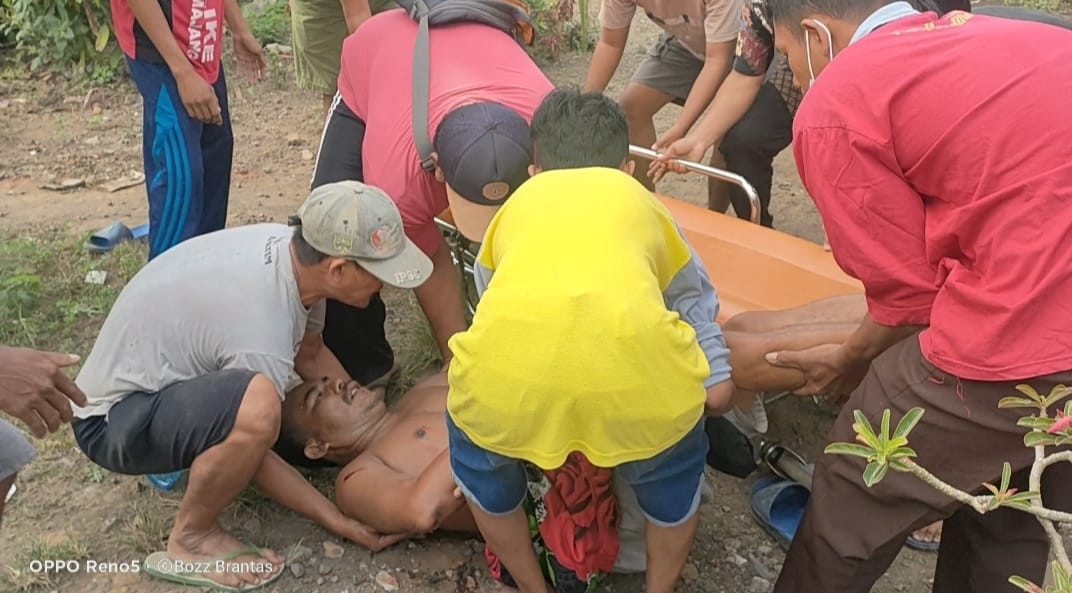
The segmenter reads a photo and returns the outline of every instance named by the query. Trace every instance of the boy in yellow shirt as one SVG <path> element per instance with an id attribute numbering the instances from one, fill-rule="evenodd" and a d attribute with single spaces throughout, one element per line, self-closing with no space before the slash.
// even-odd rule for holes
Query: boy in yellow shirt
<path id="1" fill-rule="evenodd" d="M 708 442 L 703 429 L 704 409 L 716 414 L 729 407 L 732 391 L 727 347 L 717 319 L 718 299 L 699 258 L 690 248 L 668 210 L 631 175 L 626 118 L 618 106 L 603 95 L 556 91 L 547 97 L 532 119 L 533 177 L 520 186 L 492 219 L 475 266 L 480 301 L 471 328 L 452 337 L 447 419 L 452 470 L 482 533 L 524 593 L 548 592 L 529 539 L 526 515 L 520 507 L 526 491 L 524 461 L 546 470 L 559 468 L 571 452 L 580 452 L 596 467 L 614 468 L 633 488 L 647 519 L 647 593 L 671 593 L 693 542 Z"/>

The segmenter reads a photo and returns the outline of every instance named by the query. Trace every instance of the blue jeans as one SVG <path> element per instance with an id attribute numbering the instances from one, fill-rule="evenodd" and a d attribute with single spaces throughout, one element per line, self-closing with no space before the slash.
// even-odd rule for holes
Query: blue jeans
<path id="1" fill-rule="evenodd" d="M 625 463 L 617 467 L 618 475 L 633 488 L 641 508 L 647 519 L 657 526 L 674 527 L 687 521 L 698 509 L 708 446 L 702 417 L 694 428 L 672 447 L 648 459 Z M 522 504 L 527 488 L 527 480 L 522 460 L 499 455 L 479 447 L 455 424 L 448 413 L 447 420 L 451 466 L 455 481 L 466 497 L 489 515 L 503 515 L 513 512 Z"/>

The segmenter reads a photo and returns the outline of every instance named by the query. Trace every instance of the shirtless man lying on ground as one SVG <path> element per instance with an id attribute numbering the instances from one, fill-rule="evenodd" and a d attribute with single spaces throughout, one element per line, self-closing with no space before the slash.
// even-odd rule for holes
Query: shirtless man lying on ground
<path id="1" fill-rule="evenodd" d="M 382 391 L 369 391 L 352 382 L 328 379 L 305 382 L 290 391 L 284 405 L 280 441 L 290 441 L 286 448 L 301 452 L 307 460 L 320 460 L 342 467 L 336 481 L 335 502 L 345 516 L 367 518 L 369 526 L 383 534 L 423 534 L 437 529 L 476 533 L 477 527 L 453 481 L 449 460 L 445 419 L 447 384 L 445 373 L 439 373 L 415 385 L 388 411 Z M 302 465 L 301 459 L 290 459 L 295 465 Z"/>
<path id="2" fill-rule="evenodd" d="M 475 523 L 453 481 L 449 462 L 445 418 L 447 386 L 445 374 L 437 374 L 414 386 L 388 411 L 382 391 L 372 392 L 341 381 L 324 380 L 304 383 L 290 391 L 284 405 L 280 440 L 300 458 L 287 459 L 299 466 L 303 460 L 320 460 L 343 468 L 336 481 L 335 500 L 342 513 L 385 534 L 423 534 L 437 529 L 478 534 Z M 789 391 L 805 384 L 801 372 L 768 364 L 764 356 L 769 352 L 841 343 L 858 325 L 867 309 L 861 294 L 821 300 L 792 310 L 745 312 L 729 320 L 723 328 L 730 349 L 734 383 L 738 387 L 742 410 L 749 410 L 755 393 Z"/>

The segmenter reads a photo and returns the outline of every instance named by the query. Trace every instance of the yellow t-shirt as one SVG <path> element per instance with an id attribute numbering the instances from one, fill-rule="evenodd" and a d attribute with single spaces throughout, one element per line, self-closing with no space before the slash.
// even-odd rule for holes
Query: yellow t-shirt
<path id="1" fill-rule="evenodd" d="M 491 275 L 469 330 L 454 336 L 449 344 L 454 356 L 449 372 L 448 410 L 454 422 L 481 448 L 506 456 L 527 460 L 546 470 L 561 466 L 569 452 L 580 451 L 596 466 L 609 467 L 655 456 L 680 440 L 703 416 L 710 366 L 693 327 L 666 306 L 664 290 L 693 256 L 669 212 L 650 192 L 623 171 L 605 168 L 544 171 L 524 183 L 498 212 L 486 233 L 477 264 Z"/>

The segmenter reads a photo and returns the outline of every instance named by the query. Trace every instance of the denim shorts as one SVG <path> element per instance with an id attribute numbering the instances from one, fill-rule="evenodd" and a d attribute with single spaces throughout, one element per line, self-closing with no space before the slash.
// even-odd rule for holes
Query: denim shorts
<path id="1" fill-rule="evenodd" d="M 617 475 L 633 488 L 640 507 L 647 519 L 657 526 L 674 527 L 690 519 L 699 506 L 708 445 L 702 417 L 694 428 L 673 446 L 651 458 L 623 464 L 617 467 Z M 527 491 L 527 478 L 523 461 L 490 452 L 473 443 L 453 421 L 448 412 L 447 421 L 451 466 L 455 482 L 468 499 L 489 515 L 503 515 L 515 511 L 522 503 Z"/>

